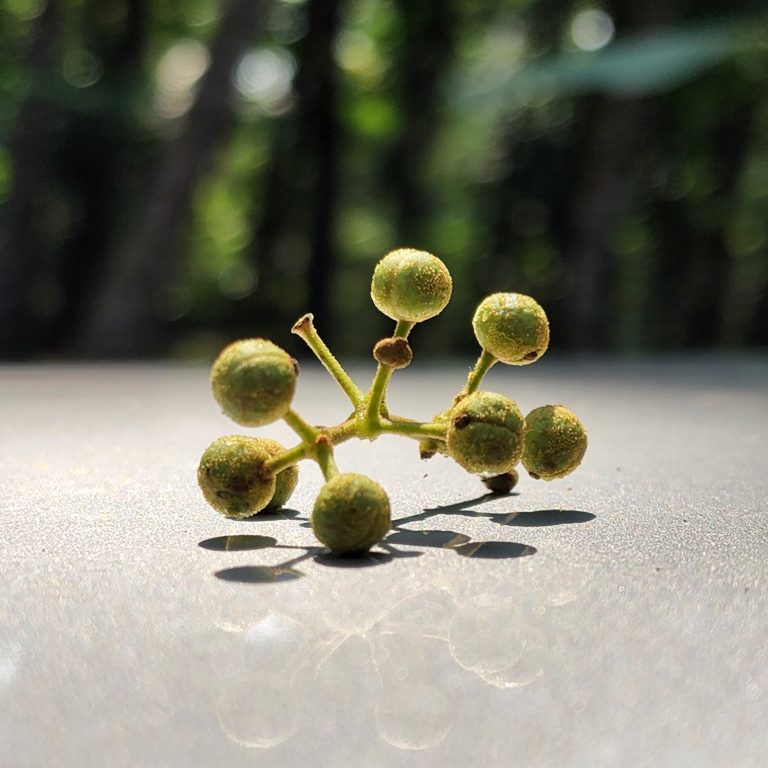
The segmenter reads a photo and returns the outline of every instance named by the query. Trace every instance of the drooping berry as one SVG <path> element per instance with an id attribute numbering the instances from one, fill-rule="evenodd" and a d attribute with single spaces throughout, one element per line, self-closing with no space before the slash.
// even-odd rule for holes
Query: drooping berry
<path id="1" fill-rule="evenodd" d="M 496 475 L 508 472 L 519 462 L 523 447 L 525 421 L 515 402 L 499 394 L 488 392 L 475 392 L 465 397 L 456 404 L 451 411 L 446 444 L 448 452 L 461 466 L 473 473 Z"/>
<path id="2" fill-rule="evenodd" d="M 526 418 L 526 432 L 522 463 L 532 478 L 548 480 L 563 477 L 578 467 L 586 451 L 588 440 L 586 431 L 577 417 L 568 409 L 560 405 L 549 405 L 534 409 Z"/>
<path id="3" fill-rule="evenodd" d="M 299 470 L 297 465 L 291 465 L 276 473 L 275 477 L 276 481 L 276 486 L 274 494 L 268 505 L 264 509 L 267 511 L 276 510 L 284 506 L 290 498 L 294 491 L 298 482 L 299 474 Z M 277 441 L 267 438 L 253 438 L 259 441 L 273 458 L 287 449 Z"/>
<path id="4" fill-rule="evenodd" d="M 197 475 L 199 485 L 208 503 L 217 511 L 226 516 L 238 519 L 249 517 L 266 508 L 273 498 L 276 488 L 276 478 L 265 466 L 271 455 L 260 439 L 236 435 L 220 437 L 206 449 L 201 458 Z"/>
<path id="5" fill-rule="evenodd" d="M 384 537 L 391 527 L 390 507 L 387 495 L 380 485 L 367 476 L 354 473 L 336 475 L 322 487 L 315 502 L 311 518 L 311 524 L 316 537 L 335 553 L 340 554 L 366 551 Z"/>
<path id="6" fill-rule="evenodd" d="M 476 309 L 473 319 L 473 326 L 476 337 L 482 348 L 502 362 L 513 365 L 527 365 L 539 359 L 547 349 L 549 342 L 549 324 L 545 313 L 541 306 L 531 297 L 514 293 L 496 293 L 485 298 Z"/>
<path id="7" fill-rule="evenodd" d="M 282 349 L 267 339 L 254 338 L 234 342 L 226 347 L 213 364 L 211 372 L 211 385 L 215 397 L 225 414 L 242 426 L 259 426 L 268 424 L 282 417 L 289 409 L 294 395 L 298 368 L 296 362 Z"/>
<path id="8" fill-rule="evenodd" d="M 408 248 L 393 251 L 384 256 L 375 267 L 371 285 L 371 297 L 376 307 L 383 313 L 396 321 L 421 322 L 440 314 L 449 301 L 452 291 L 452 279 L 447 267 L 439 258 L 427 252 Z"/>

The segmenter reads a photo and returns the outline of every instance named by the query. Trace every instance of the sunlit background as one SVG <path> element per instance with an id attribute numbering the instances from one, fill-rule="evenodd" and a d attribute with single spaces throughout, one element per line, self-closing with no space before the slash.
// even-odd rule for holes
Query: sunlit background
<path id="1" fill-rule="evenodd" d="M 758 0 L 621 0 L 593 3 L 539 0 L 3 0 L 0 12 L 0 358 L 11 359 L 141 357 L 208 358 L 234 336 L 263 335 L 288 345 L 290 324 L 303 312 L 314 311 L 319 332 L 342 354 L 362 356 L 389 327 L 367 296 L 374 261 L 396 246 L 414 246 L 439 254 L 454 274 L 454 298 L 443 316 L 415 332 L 418 353 L 446 356 L 475 348 L 469 321 L 475 304 L 488 292 L 512 290 L 536 296 L 551 318 L 554 350 L 632 354 L 660 350 L 765 348 L 768 339 L 768 10 Z"/>

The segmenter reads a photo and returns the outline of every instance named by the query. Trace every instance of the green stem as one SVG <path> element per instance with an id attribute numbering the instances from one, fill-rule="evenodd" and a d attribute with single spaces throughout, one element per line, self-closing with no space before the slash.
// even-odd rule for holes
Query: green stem
<path id="1" fill-rule="evenodd" d="M 283 417 L 284 420 L 307 445 L 313 445 L 319 434 L 318 430 L 309 424 L 291 408 Z"/>
<path id="2" fill-rule="evenodd" d="M 308 458 L 308 452 L 309 446 L 303 442 L 301 444 L 285 451 L 279 454 L 266 462 L 266 467 L 275 474 L 286 468 L 295 464 L 300 460 Z"/>
<path id="3" fill-rule="evenodd" d="M 335 446 L 352 438 L 358 436 L 358 426 L 356 417 L 352 417 L 336 426 L 328 428 L 327 432 L 331 443 Z"/>
<path id="4" fill-rule="evenodd" d="M 483 378 L 490 369 L 497 361 L 495 357 L 485 350 L 483 350 L 467 379 L 466 385 L 458 397 L 460 398 L 476 391 L 482 382 Z"/>
<path id="5" fill-rule="evenodd" d="M 319 441 L 316 447 L 315 457 L 319 465 L 325 480 L 327 481 L 338 475 L 338 469 L 335 461 L 331 444 L 327 439 L 323 441 Z"/>
<path id="6" fill-rule="evenodd" d="M 379 427 L 380 432 L 385 433 L 396 434 L 417 439 L 430 438 L 442 440 L 446 440 L 446 425 L 434 422 L 424 423 L 401 419 L 395 417 L 387 420 L 381 419 Z"/>
<path id="7" fill-rule="evenodd" d="M 380 421 L 380 412 L 385 398 L 386 390 L 394 370 L 379 363 L 370 389 L 366 397 L 366 423 L 369 430 L 375 431 Z M 407 338 L 415 323 L 401 320 L 397 322 L 393 337 Z"/>
<path id="8" fill-rule="evenodd" d="M 292 328 L 292 333 L 300 336 L 344 392 L 357 410 L 363 403 L 364 395 L 355 384 L 327 346 L 320 337 L 313 324 L 313 315 L 309 312 L 299 319 Z"/>

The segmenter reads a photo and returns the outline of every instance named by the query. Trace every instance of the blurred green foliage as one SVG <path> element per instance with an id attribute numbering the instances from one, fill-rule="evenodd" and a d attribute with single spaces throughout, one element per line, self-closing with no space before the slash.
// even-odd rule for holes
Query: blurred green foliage
<path id="1" fill-rule="evenodd" d="M 243 0 L 3 0 L 0 20 L 0 357 L 144 355 L 209 356 L 234 335 L 264 335 L 288 345 L 291 321 L 307 310 L 315 312 L 319 329 L 344 354 L 364 354 L 389 326 L 368 300 L 368 285 L 375 260 L 395 246 L 416 246 L 438 254 L 454 273 L 455 297 L 440 320 L 416 331 L 418 348 L 443 356 L 474 347 L 468 318 L 483 294 L 503 289 L 532 294 L 544 305 L 553 323 L 553 349 L 631 352 L 661 349 L 762 346 L 768 345 L 768 34 L 761 2 L 563 2 L 540 0 L 272 0 L 252 19 Z M 217 72 L 216 63 L 235 45 L 235 67 Z"/>

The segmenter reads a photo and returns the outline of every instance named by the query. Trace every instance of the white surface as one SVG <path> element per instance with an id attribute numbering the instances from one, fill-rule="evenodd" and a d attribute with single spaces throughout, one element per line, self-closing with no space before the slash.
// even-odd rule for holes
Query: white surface
<path id="1" fill-rule="evenodd" d="M 368 472 L 388 488 L 395 518 L 410 518 L 388 540 L 400 554 L 349 562 L 322 557 L 305 522 L 321 479 L 316 467 L 302 464 L 302 478 L 287 517 L 232 523 L 207 508 L 195 485 L 195 464 L 206 445 L 221 434 L 243 431 L 218 414 L 203 369 L 152 367 L 0 368 L 0 526 L 0 739 L 3 768 L 75 766 L 467 766 L 766 766 L 768 759 L 768 363 L 764 359 L 613 364 L 548 361 L 527 368 L 493 370 L 486 387 L 516 397 L 524 412 L 548 402 L 563 402 L 578 413 L 590 432 L 590 448 L 582 468 L 567 479 L 547 484 L 523 477 L 516 496 L 477 501 L 484 488 L 445 458 L 420 462 L 415 443 L 397 438 L 343 445 L 337 452 L 341 469 Z M 443 408 L 466 374 L 457 366 L 419 372 L 417 366 L 396 376 L 390 401 L 395 410 L 422 419 Z M 334 422 L 349 410 L 324 373 L 304 367 L 296 407 L 313 422 Z M 199 543 L 227 536 L 273 537 L 279 546 L 231 551 L 205 548 Z M 293 443 L 289 431 L 278 424 L 260 432 Z M 257 539 L 229 539 L 230 548 L 270 543 Z"/>

